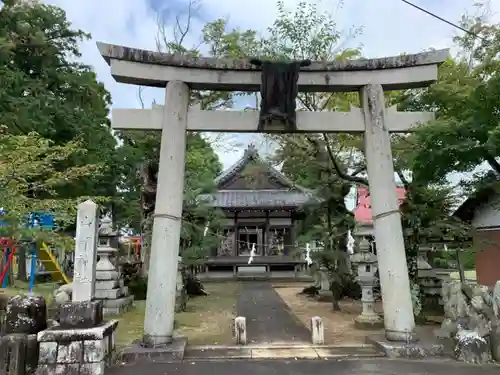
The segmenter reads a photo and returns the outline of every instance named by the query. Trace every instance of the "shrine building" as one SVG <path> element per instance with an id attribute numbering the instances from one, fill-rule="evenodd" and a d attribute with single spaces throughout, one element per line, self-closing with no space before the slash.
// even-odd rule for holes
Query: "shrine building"
<path id="1" fill-rule="evenodd" d="M 315 199 L 311 190 L 298 186 L 261 157 L 254 146 L 250 145 L 244 152 L 243 156 L 232 166 L 220 174 L 216 180 L 217 190 L 212 194 L 201 195 L 200 198 L 206 201 L 211 206 L 222 210 L 224 217 L 221 222 L 221 230 L 220 235 L 224 237 L 219 246 L 213 249 L 204 266 L 205 276 L 216 277 L 259 275 L 267 277 L 293 276 L 298 278 L 305 265 L 303 249 L 299 248 L 296 241 L 297 223 L 304 216 L 304 207 Z M 249 264 L 253 248 L 253 256 Z"/>

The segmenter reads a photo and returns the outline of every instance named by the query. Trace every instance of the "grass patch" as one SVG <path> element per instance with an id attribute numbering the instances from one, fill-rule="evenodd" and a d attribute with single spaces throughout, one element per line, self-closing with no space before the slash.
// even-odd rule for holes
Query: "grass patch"
<path id="1" fill-rule="evenodd" d="M 238 294 L 238 283 L 204 283 L 205 288 L 211 295 L 192 298 L 188 301 L 186 311 L 175 315 L 175 335 L 187 337 L 189 345 L 206 345 L 231 344 L 233 335 L 232 328 L 236 310 L 236 302 Z M 145 301 L 136 301 L 132 310 L 118 317 L 119 323 L 116 334 L 116 342 L 118 347 L 127 346 L 142 338 L 145 306 Z"/>
<path id="2" fill-rule="evenodd" d="M 49 303 L 52 297 L 53 292 L 59 287 L 59 284 L 50 282 L 51 283 L 43 283 L 35 284 L 33 290 L 33 294 L 43 296 L 46 300 L 47 304 Z M 20 294 L 26 294 L 29 290 L 29 284 L 30 283 L 16 280 L 13 285 L 6 288 L 0 289 L 0 293 L 2 292 L 11 297 Z"/>

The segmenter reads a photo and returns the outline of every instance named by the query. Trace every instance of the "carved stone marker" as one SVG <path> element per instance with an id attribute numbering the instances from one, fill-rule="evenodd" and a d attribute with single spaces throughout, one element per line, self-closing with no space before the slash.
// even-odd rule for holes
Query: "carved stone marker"
<path id="1" fill-rule="evenodd" d="M 282 125 L 281 130 L 292 132 L 297 131 L 296 120 L 296 100 L 298 92 L 297 84 L 300 70 L 301 67 L 309 66 L 312 63 L 308 60 L 288 62 L 277 62 L 265 61 L 257 59 L 251 59 L 250 63 L 257 66 L 262 67 L 261 84 L 260 92 L 261 96 L 261 104 L 258 131 L 267 131 L 272 130 L 272 125 L 277 122 Z"/>
<path id="2" fill-rule="evenodd" d="M 72 301 L 76 302 L 93 300 L 95 293 L 95 283 L 97 256 L 98 220 L 98 205 L 90 200 L 88 200 L 78 205 L 74 267 L 73 288 Z"/>

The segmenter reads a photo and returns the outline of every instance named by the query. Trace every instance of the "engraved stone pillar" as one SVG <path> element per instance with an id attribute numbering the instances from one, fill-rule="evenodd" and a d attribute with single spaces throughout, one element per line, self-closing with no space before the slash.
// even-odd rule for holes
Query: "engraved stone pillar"
<path id="1" fill-rule="evenodd" d="M 172 341 L 172 337 L 174 326 L 174 314 L 176 294 L 177 266 L 179 251 L 183 199 L 186 141 L 187 112 L 189 103 L 189 88 L 185 83 L 178 81 L 170 81 L 166 88 L 165 104 L 163 108 L 162 132 L 159 165 L 155 211 L 153 225 L 145 317 L 143 344 L 149 347 L 164 346 Z"/>
<path id="2" fill-rule="evenodd" d="M 75 251 L 72 302 L 91 301 L 95 295 L 95 285 L 97 254 L 98 222 L 98 205 L 90 200 L 88 200 L 78 205 Z"/>
<path id="3" fill-rule="evenodd" d="M 373 288 L 375 281 L 375 276 L 377 269 L 377 259 L 375 255 L 370 252 L 370 244 L 366 238 L 363 238 L 359 245 L 359 252 L 354 253 L 351 257 L 351 261 L 357 268 L 357 281 L 360 285 L 362 290 L 362 296 L 361 300 L 362 304 L 362 313 L 354 319 L 356 328 L 365 329 L 378 329 L 383 327 L 382 319 L 374 312 L 374 303 Z"/>
<path id="4" fill-rule="evenodd" d="M 413 312 L 408 271 L 406 261 L 403 234 L 398 204 L 389 132 L 386 125 L 386 111 L 382 86 L 378 84 L 370 84 L 363 87 L 360 92 L 361 101 L 365 120 L 365 153 L 370 191 L 380 280 L 383 303 L 384 317 L 384 323 L 387 339 L 393 341 L 406 341 L 414 336 L 415 324 Z"/>

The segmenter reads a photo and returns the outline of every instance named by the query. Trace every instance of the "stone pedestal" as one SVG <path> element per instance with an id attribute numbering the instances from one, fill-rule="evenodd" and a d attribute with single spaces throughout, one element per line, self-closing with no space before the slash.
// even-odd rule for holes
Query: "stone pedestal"
<path id="1" fill-rule="evenodd" d="M 119 321 L 103 321 L 103 306 L 101 301 L 76 302 L 63 304 L 60 308 L 60 325 L 38 333 L 39 353 L 36 375 L 53 375 L 58 374 L 85 375 L 89 374 L 96 375 L 103 375 L 106 367 L 111 364 L 115 350 L 115 331 Z"/>
<path id="2" fill-rule="evenodd" d="M 110 257 L 114 256 L 117 252 L 117 233 L 112 230 L 111 220 L 108 218 L 103 218 L 99 230 L 99 240 L 97 250 L 99 258 L 96 267 L 95 300 L 102 300 L 104 314 L 110 316 L 119 315 L 128 310 L 132 306 L 133 300 L 133 296 L 128 295 L 128 289 L 124 284 L 119 271 L 118 271 L 110 260 Z"/>
<path id="3" fill-rule="evenodd" d="M 357 266 L 357 281 L 360 285 L 362 290 L 362 296 L 361 300 L 362 304 L 362 313 L 355 318 L 355 327 L 362 329 L 379 329 L 384 327 L 383 321 L 379 315 L 375 313 L 374 306 L 373 287 L 375 283 L 375 276 L 377 269 L 376 263 L 378 258 L 370 251 L 370 244 L 366 238 L 363 238 L 359 245 L 359 252 L 352 255 L 351 260 L 352 263 Z"/>

